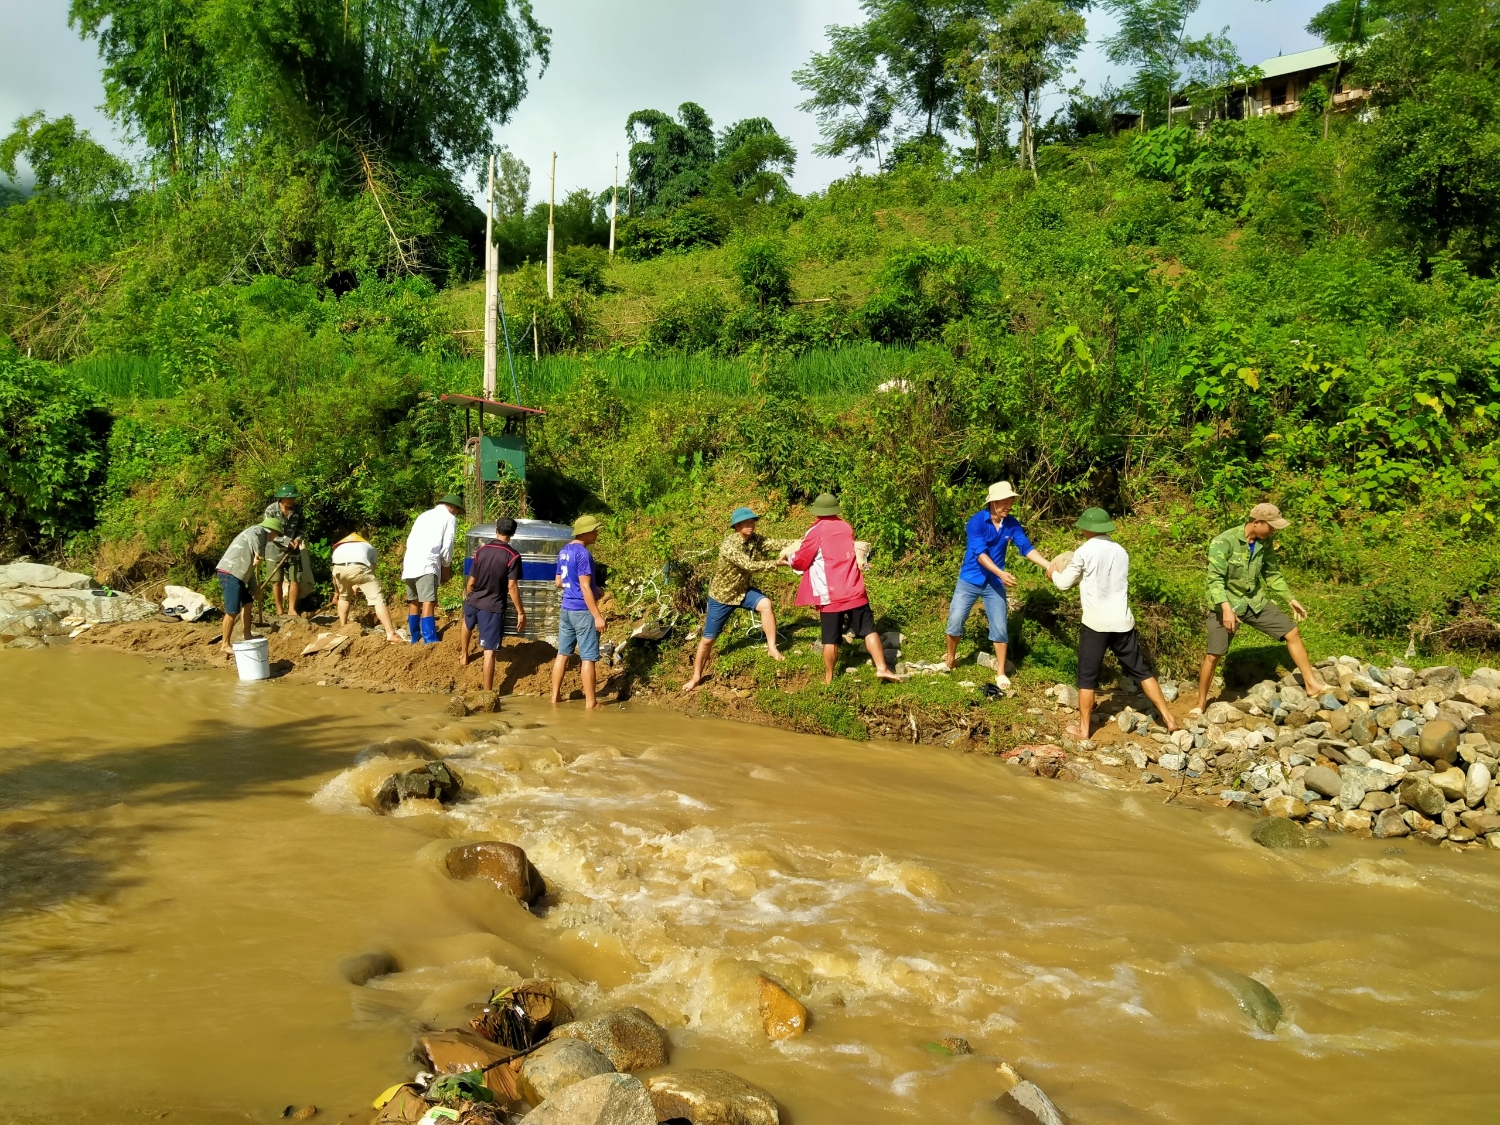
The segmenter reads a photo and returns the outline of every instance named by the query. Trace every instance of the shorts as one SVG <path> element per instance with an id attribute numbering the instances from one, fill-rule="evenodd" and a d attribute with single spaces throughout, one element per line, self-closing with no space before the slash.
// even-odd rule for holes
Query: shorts
<path id="1" fill-rule="evenodd" d="M 702 637 L 707 640 L 714 640 L 721 634 L 728 619 L 738 607 L 754 612 L 768 597 L 761 592 L 750 588 L 740 603 L 736 604 L 723 603 L 709 597 L 707 601 L 707 608 Z"/>
<path id="2" fill-rule="evenodd" d="M 982 598 L 988 623 L 989 639 L 992 644 L 1008 644 L 1008 606 L 1006 594 L 989 583 L 979 586 L 959 578 L 950 605 L 950 611 L 946 627 L 946 636 L 963 637 L 967 619 L 976 601 Z"/>
<path id="3" fill-rule="evenodd" d="M 309 553 L 305 546 L 293 552 L 297 557 L 285 565 L 276 579 L 277 583 L 298 583 L 306 591 L 312 588 L 314 582 Z M 264 556 L 268 581 L 278 562 L 288 553 L 272 538 L 267 543 Z"/>
<path id="4" fill-rule="evenodd" d="M 600 637 L 591 614 L 588 610 L 561 610 L 559 614 L 557 652 L 564 657 L 575 653 L 584 661 L 597 662 L 599 658 Z"/>
<path id="5" fill-rule="evenodd" d="M 1100 632 L 1081 625 L 1076 686 L 1080 690 L 1092 690 L 1097 688 L 1105 651 L 1113 651 L 1123 672 L 1134 680 L 1141 681 L 1155 678 L 1155 670 L 1149 658 L 1141 647 L 1137 630 L 1133 628 L 1126 632 Z"/>
<path id="6" fill-rule="evenodd" d="M 1257 613 L 1250 610 L 1238 614 L 1240 622 L 1249 625 L 1275 640 L 1282 640 L 1297 627 L 1294 621 L 1287 616 L 1275 603 L 1267 602 L 1263 609 Z M 1209 611 L 1206 622 L 1208 638 L 1207 655 L 1221 657 L 1227 654 L 1233 635 L 1223 627 L 1221 606 Z"/>
<path id="7" fill-rule="evenodd" d="M 504 614 L 475 608 L 466 602 L 463 608 L 463 618 L 465 626 L 471 630 L 478 630 L 481 648 L 487 651 L 495 651 L 500 649 L 504 631 Z"/>
<path id="8" fill-rule="evenodd" d="M 836 645 L 840 643 L 845 633 L 850 632 L 861 638 L 877 632 L 873 615 L 870 605 L 866 604 L 844 611 L 828 612 L 820 612 L 821 630 L 821 640 L 824 645 Z"/>
<path id="9" fill-rule="evenodd" d="M 225 572 L 218 572 L 218 578 L 222 589 L 225 615 L 234 617 L 251 604 L 252 599 L 249 585 L 236 576 Z"/>
<path id="10" fill-rule="evenodd" d="M 425 574 L 413 579 L 409 578 L 404 579 L 406 602 L 431 603 L 437 601 L 438 574 Z"/>
<path id="11" fill-rule="evenodd" d="M 346 563 L 332 566 L 332 579 L 340 600 L 352 600 L 356 592 L 363 593 L 369 604 L 373 607 L 385 606 L 384 594 L 378 581 L 368 567 L 358 563 Z"/>

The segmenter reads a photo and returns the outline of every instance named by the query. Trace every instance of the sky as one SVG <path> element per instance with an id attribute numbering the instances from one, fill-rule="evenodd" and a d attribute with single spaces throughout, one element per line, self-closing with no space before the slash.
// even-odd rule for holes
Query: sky
<path id="1" fill-rule="evenodd" d="M 799 155 L 791 186 L 800 193 L 815 192 L 853 169 L 852 162 L 813 155 L 818 138 L 815 119 L 796 107 L 807 95 L 792 81 L 791 73 L 826 46 L 825 26 L 860 22 L 857 0 L 533 0 L 538 19 L 553 30 L 552 61 L 510 121 L 496 129 L 497 139 L 531 166 L 533 199 L 545 199 L 550 154 L 557 151 L 557 195 L 582 185 L 598 191 L 610 185 L 617 151 L 624 161 L 626 117 L 635 109 L 652 108 L 672 112 L 684 101 L 697 101 L 721 128 L 745 117 L 766 116 L 791 140 Z M 126 139 L 98 107 L 104 99 L 95 44 L 82 41 L 67 25 L 67 0 L 0 0 L 0 131 L 22 115 L 41 109 L 53 117 L 68 114 L 116 150 L 125 149 Z M 1244 61 L 1251 63 L 1320 45 L 1303 28 L 1326 0 L 1205 0 L 1189 27 L 1195 36 L 1227 27 Z M 1127 75 L 1107 62 L 1098 43 L 1114 26 L 1109 15 L 1097 6 L 1087 14 L 1091 41 L 1074 66 L 1091 91 L 1107 77 L 1120 84 Z M 1044 105 L 1044 114 L 1064 104 L 1056 93 Z"/>

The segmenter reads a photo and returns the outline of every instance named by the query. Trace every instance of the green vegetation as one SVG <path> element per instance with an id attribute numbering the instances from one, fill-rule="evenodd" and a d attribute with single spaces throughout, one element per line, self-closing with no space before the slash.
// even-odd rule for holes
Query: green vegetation
<path id="1" fill-rule="evenodd" d="M 548 299 L 520 162 L 501 153 L 503 293 L 519 398 L 548 412 L 529 426 L 529 482 L 491 491 L 492 504 L 552 518 L 604 512 L 615 614 L 695 623 L 726 514 L 741 502 L 762 507 L 770 534 L 800 532 L 804 500 L 831 488 L 875 551 L 869 580 L 882 627 L 904 630 L 912 659 L 936 659 L 962 525 L 993 479 L 1014 480 L 1044 552 L 1064 549 L 1074 513 L 1093 502 L 1124 514 L 1140 621 L 1165 665 L 1185 674 L 1201 642 L 1203 545 L 1261 497 L 1277 501 L 1296 521 L 1282 542 L 1315 651 L 1477 651 L 1500 639 L 1494 521 L 1500 512 L 1500 291 L 1494 275 L 1500 217 L 1500 32 L 1479 1 L 1342 6 L 1357 24 L 1345 73 L 1376 91 L 1372 119 L 1334 113 L 1315 96 L 1289 119 L 1220 120 L 1233 70 L 1220 43 L 1136 44 L 1142 76 L 1117 104 L 1149 109 L 1153 75 L 1192 82 L 1203 121 L 1112 136 L 1114 93 L 1082 98 L 1036 132 L 1034 159 L 964 125 L 1026 114 L 1038 71 L 1062 65 L 1076 16 L 1029 1 L 990 27 L 955 2 L 935 38 L 902 22 L 903 0 L 870 0 L 870 26 L 835 41 L 804 78 L 849 80 L 825 99 L 828 146 L 881 147 L 884 164 L 801 199 L 765 179 L 791 164 L 770 124 L 754 118 L 716 137 L 702 109 L 633 115 L 641 184 L 620 258 L 599 251 L 601 192 L 577 191 L 555 298 Z M 478 392 L 481 287 L 464 280 L 476 247 L 455 231 L 475 219 L 452 185 L 467 134 L 433 117 L 420 144 L 405 132 L 370 142 L 299 134 L 268 101 L 248 134 L 228 93 L 216 127 L 148 135 L 171 192 L 151 188 L 66 120 L 25 119 L 0 147 L 0 161 L 27 160 L 38 190 L 0 209 L 0 396 L 0 516 L 15 547 L 73 555 L 120 587 L 168 577 L 207 589 L 221 547 L 283 481 L 303 489 L 315 540 L 358 528 L 386 549 L 435 493 L 463 482 L 462 416 L 436 401 L 444 391 Z M 1026 725 L 1011 703 L 980 706 L 958 676 L 878 689 L 865 671 L 822 689 L 809 616 L 786 612 L 792 660 L 773 668 L 744 636 L 720 645 L 718 670 L 784 722 L 851 735 L 942 723 L 978 736 Z M 1069 675 L 1078 604 L 1022 567 L 1021 682 Z M 675 638 L 637 669 L 667 684 L 686 669 Z M 934 123 L 928 141 L 890 146 L 895 115 Z M 916 65 L 937 50 L 956 69 L 934 82 Z M 950 151 L 938 133 L 969 128 L 973 148 Z M 1024 14 L 1041 60 L 1015 38 Z"/>

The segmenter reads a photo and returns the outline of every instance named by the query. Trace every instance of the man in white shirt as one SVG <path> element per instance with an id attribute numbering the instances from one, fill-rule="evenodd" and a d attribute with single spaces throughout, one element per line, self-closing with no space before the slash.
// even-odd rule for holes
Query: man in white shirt
<path id="1" fill-rule="evenodd" d="M 1079 584 L 1082 610 L 1076 685 L 1079 693 L 1079 721 L 1065 732 L 1081 740 L 1089 739 L 1091 714 L 1105 651 L 1113 651 L 1123 672 L 1139 682 L 1169 732 L 1180 729 L 1163 696 L 1148 655 L 1142 650 L 1128 601 L 1129 556 L 1125 549 L 1108 537 L 1116 526 L 1103 509 L 1089 508 L 1074 525 L 1087 537 L 1069 560 L 1060 557 L 1052 578 L 1059 590 Z"/>
<path id="2" fill-rule="evenodd" d="M 436 626 L 435 616 L 438 587 L 450 577 L 452 553 L 456 531 L 456 514 L 465 507 L 463 496 L 449 492 L 432 508 L 417 517 L 406 540 L 402 574 L 406 594 L 410 642 L 436 646 L 440 640 Z"/>
<path id="3" fill-rule="evenodd" d="M 338 616 L 340 625 L 347 625 L 353 598 L 356 592 L 363 593 L 385 631 L 388 643 L 400 642 L 394 629 L 384 594 L 374 572 L 377 558 L 374 546 L 356 533 L 351 533 L 334 544 L 331 557 L 333 583 L 337 593 Z"/>

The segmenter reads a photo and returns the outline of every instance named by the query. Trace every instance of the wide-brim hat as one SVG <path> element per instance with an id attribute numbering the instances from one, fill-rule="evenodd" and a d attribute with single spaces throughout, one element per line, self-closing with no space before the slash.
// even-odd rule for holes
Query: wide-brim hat
<path id="1" fill-rule="evenodd" d="M 1263 503 L 1252 508 L 1248 516 L 1251 522 L 1262 521 L 1268 523 L 1273 529 L 1280 530 L 1290 527 L 1290 521 L 1283 518 L 1278 507 L 1269 503 Z"/>
<path id="2" fill-rule="evenodd" d="M 345 543 L 365 543 L 369 542 L 356 532 L 353 532 L 337 541 L 334 545 L 336 547 Z"/>
<path id="3" fill-rule="evenodd" d="M 442 497 L 438 502 L 440 505 L 446 505 L 457 508 L 466 508 L 466 503 L 465 498 L 461 494 L 454 492 L 450 492 Z"/>
<path id="4" fill-rule="evenodd" d="M 263 519 L 260 525 L 274 532 L 281 533 L 284 529 L 285 525 L 283 520 L 278 517 L 271 516 Z"/>
<path id="5" fill-rule="evenodd" d="M 300 499 L 300 492 L 292 485 L 284 485 L 276 490 L 273 499 Z"/>
<path id="6" fill-rule="evenodd" d="M 1018 498 L 1019 494 L 1014 489 L 1009 481 L 1000 481 L 990 486 L 987 493 L 986 503 L 992 503 L 1014 498 Z"/>
<path id="7" fill-rule="evenodd" d="M 729 521 L 730 528 L 736 527 L 742 522 L 758 520 L 760 518 L 751 508 L 742 506 L 735 509 L 731 514 Z"/>
<path id="8" fill-rule="evenodd" d="M 603 526 L 602 521 L 592 515 L 585 514 L 577 518 L 573 524 L 572 529 L 574 536 L 578 536 L 599 530 Z"/>
<path id="9" fill-rule="evenodd" d="M 1084 510 L 1073 527 L 1081 531 L 1098 534 L 1109 534 L 1116 530 L 1116 525 L 1110 518 L 1108 512 L 1101 508 L 1095 507 Z"/>
<path id="10" fill-rule="evenodd" d="M 809 512 L 818 517 L 839 516 L 841 509 L 839 499 L 830 493 L 824 493 L 817 496 L 809 508 Z"/>

